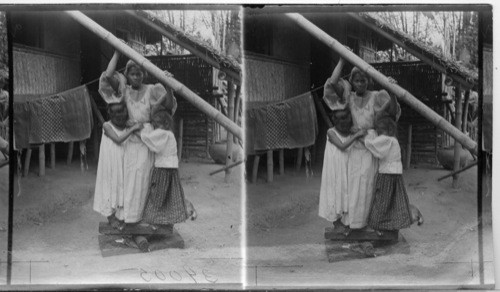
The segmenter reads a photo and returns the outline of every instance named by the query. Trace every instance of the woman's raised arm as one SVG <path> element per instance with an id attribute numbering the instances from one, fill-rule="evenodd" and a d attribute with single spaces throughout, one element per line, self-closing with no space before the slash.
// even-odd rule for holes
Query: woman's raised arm
<path id="1" fill-rule="evenodd" d="M 350 91 L 350 88 L 345 88 L 349 86 L 348 82 L 340 78 L 341 73 L 345 62 L 341 57 L 335 68 L 332 73 L 331 77 L 327 79 L 324 86 L 324 90 L 323 99 L 330 109 L 333 110 L 339 106 L 339 104 L 345 104 L 344 95 L 344 91 Z"/>
<path id="2" fill-rule="evenodd" d="M 118 92 L 119 86 L 119 80 L 115 78 L 114 77 L 116 69 L 117 64 L 120 57 L 120 54 L 116 49 L 109 63 L 105 72 L 105 75 L 106 79 L 114 90 Z"/>

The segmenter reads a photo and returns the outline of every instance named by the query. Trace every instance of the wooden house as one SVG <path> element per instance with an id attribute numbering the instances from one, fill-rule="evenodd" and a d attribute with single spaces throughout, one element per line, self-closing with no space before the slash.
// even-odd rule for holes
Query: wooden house
<path id="1" fill-rule="evenodd" d="M 247 106 L 251 107 L 256 103 L 271 103 L 311 91 L 317 100 L 321 100 L 323 92 L 321 87 L 332 72 L 339 58 L 337 54 L 303 30 L 281 12 L 249 9 L 244 19 L 244 47 L 246 78 L 246 98 Z M 350 48 L 359 56 L 384 74 L 393 77 L 401 85 L 439 114 L 449 117 L 442 95 L 446 88 L 445 75 L 466 83 L 471 87 L 477 86 L 477 73 L 471 72 L 457 63 L 444 58 L 438 53 L 385 23 L 372 14 L 362 13 L 353 13 L 321 12 L 314 11 L 302 15 L 329 35 Z M 402 115 L 399 125 L 399 140 L 405 153 L 407 145 L 411 145 L 411 163 L 429 162 L 437 163 L 436 150 L 449 144 L 449 139 L 431 123 L 426 120 L 406 105 L 402 105 Z M 394 44 L 401 46 L 422 60 L 418 62 L 404 62 L 378 63 L 376 52 L 389 49 Z M 312 149 L 313 160 L 318 162 L 322 160 L 328 125 L 318 113 L 319 134 Z M 345 66 L 342 76 L 346 78 L 352 66 Z M 411 124 L 412 143 L 408 144 L 409 128 Z"/>
<path id="2" fill-rule="evenodd" d="M 114 50 L 111 46 L 80 25 L 63 12 L 37 11 L 16 11 L 11 13 L 10 31 L 13 37 L 13 61 L 14 103 L 18 105 L 63 92 L 85 84 L 93 104 L 93 127 L 91 139 L 87 146 L 89 152 L 97 159 L 100 139 L 102 131 L 100 127 L 102 119 L 106 120 L 105 104 L 98 92 L 98 77 L 105 70 Z M 150 59 L 164 69 L 172 72 L 178 80 L 199 93 L 205 100 L 214 105 L 218 100 L 214 97 L 221 93 L 216 90 L 222 88 L 222 82 L 218 77 L 218 70 L 214 69 L 205 61 L 193 56 L 157 56 Z M 146 12 L 138 11 L 136 17 L 125 11 L 100 11 L 85 11 L 86 15 L 116 36 L 126 41 L 136 51 L 143 53 L 147 44 L 156 44 L 164 39 L 161 34 L 143 22 L 141 18 L 151 17 Z M 202 150 L 206 153 L 209 144 L 220 139 L 221 129 L 207 118 L 198 110 L 178 96 L 179 110 L 176 115 L 176 120 L 184 119 L 185 149 L 195 151 Z M 180 41 L 180 46 L 202 48 L 208 53 L 219 54 L 195 38 L 187 35 L 173 26 L 165 25 L 174 34 L 183 36 Z M 50 143 L 52 167 L 55 160 L 55 154 L 68 152 L 68 162 L 72 157 L 72 147 L 57 143 L 57 152 L 55 143 Z M 235 61 L 219 56 L 227 66 L 239 71 L 239 66 Z M 37 145 L 39 149 L 40 163 L 45 159 L 42 155 L 47 145 Z M 123 69 L 127 60 L 122 57 L 117 67 Z M 99 119 L 96 107 L 103 117 Z M 17 118 L 20 123 L 23 118 L 19 114 Z"/>

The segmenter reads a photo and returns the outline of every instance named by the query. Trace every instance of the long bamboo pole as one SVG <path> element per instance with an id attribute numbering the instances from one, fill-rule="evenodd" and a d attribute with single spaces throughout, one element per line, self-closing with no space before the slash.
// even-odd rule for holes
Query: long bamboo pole
<path id="1" fill-rule="evenodd" d="M 239 73 L 224 67 L 217 60 L 206 53 L 199 50 L 193 46 L 187 44 L 178 37 L 178 36 L 162 27 L 146 17 L 145 15 L 140 15 L 141 11 L 126 10 L 126 12 L 140 21 L 158 32 L 170 40 L 183 47 L 190 52 L 198 57 L 202 59 L 212 66 L 220 70 L 228 75 L 234 81 L 239 84 L 241 84 L 241 77 Z"/>
<path id="2" fill-rule="evenodd" d="M 389 82 L 388 78 L 349 50 L 343 45 L 302 16 L 296 13 L 286 13 L 286 15 L 301 27 L 340 55 L 350 63 L 357 67 L 368 75 L 390 92 L 435 125 L 447 133 L 466 148 L 470 150 L 472 154 L 477 154 L 477 143 L 452 125 L 441 116 L 428 107 L 409 92 L 398 85 Z"/>
<path id="3" fill-rule="evenodd" d="M 88 17 L 79 11 L 66 11 L 67 14 L 79 23 L 101 38 L 123 54 L 131 59 L 160 81 L 163 84 L 173 89 L 173 91 L 186 99 L 197 108 L 220 124 L 230 132 L 242 140 L 242 129 L 230 120 L 195 93 L 174 78 L 172 77 L 167 77 L 162 70 L 157 67 L 144 57 L 125 44 L 112 34 Z"/>
<path id="4" fill-rule="evenodd" d="M 228 84 L 228 118 L 233 121 L 234 121 L 234 112 L 235 94 L 235 90 L 233 82 L 229 81 Z M 229 166 L 233 161 L 233 136 L 231 133 L 227 133 L 226 146 L 226 166 Z M 231 168 L 226 168 L 225 173 L 225 180 L 228 181 L 231 172 Z"/>
<path id="5" fill-rule="evenodd" d="M 462 129 L 462 105 L 463 103 L 461 86 L 459 85 L 455 87 L 455 125 L 457 129 Z M 453 172 L 456 172 L 453 176 L 453 180 L 452 184 L 453 188 L 458 188 L 458 181 L 459 177 L 457 172 L 460 168 L 461 157 L 462 153 L 462 147 L 455 139 L 454 148 L 454 157 Z"/>

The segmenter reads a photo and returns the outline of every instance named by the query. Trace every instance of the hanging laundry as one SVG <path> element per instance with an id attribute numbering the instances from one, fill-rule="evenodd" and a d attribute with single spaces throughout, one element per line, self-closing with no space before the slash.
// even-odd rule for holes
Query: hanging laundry
<path id="1" fill-rule="evenodd" d="M 38 98 L 22 103 L 14 103 L 14 128 L 16 148 L 18 149 L 27 148 L 29 144 L 37 144 L 57 142 L 64 142 L 84 140 L 90 137 L 92 126 L 92 116 L 89 92 L 85 85 L 83 85 L 57 94 Z"/>
<path id="2" fill-rule="evenodd" d="M 311 93 L 307 93 L 276 103 L 260 107 L 247 109 L 246 120 L 246 152 L 251 155 L 255 151 L 286 148 L 291 149 L 309 146 L 314 144 L 318 130 L 316 111 Z"/>

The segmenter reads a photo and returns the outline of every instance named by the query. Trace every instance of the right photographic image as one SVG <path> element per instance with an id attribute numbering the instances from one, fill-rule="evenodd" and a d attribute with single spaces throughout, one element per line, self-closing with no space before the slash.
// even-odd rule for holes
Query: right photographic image
<path id="1" fill-rule="evenodd" d="M 493 30 L 492 7 L 488 5 L 373 5 L 329 6 L 251 6 L 243 9 L 244 116 L 246 164 L 246 286 L 250 288 L 277 287 L 395 288 L 400 287 L 424 288 L 429 287 L 493 289 L 494 285 L 494 263 L 492 231 L 492 124 Z"/>

